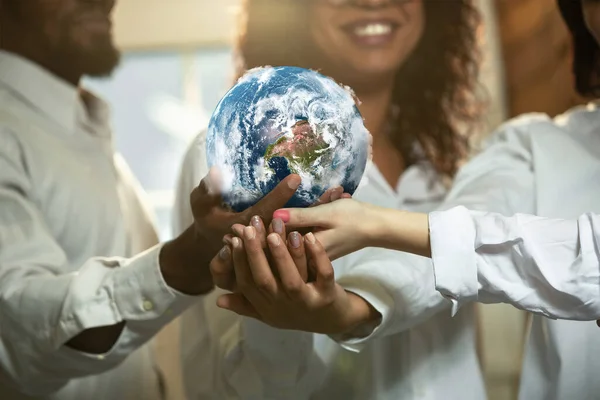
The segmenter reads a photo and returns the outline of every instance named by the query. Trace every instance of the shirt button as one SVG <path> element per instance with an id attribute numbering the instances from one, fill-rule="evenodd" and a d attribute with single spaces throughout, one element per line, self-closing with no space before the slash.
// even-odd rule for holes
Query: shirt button
<path id="1" fill-rule="evenodd" d="M 143 302 L 143 309 L 146 311 L 151 311 L 154 307 L 153 303 L 151 301 L 147 300 L 146 300 L 144 301 Z"/>

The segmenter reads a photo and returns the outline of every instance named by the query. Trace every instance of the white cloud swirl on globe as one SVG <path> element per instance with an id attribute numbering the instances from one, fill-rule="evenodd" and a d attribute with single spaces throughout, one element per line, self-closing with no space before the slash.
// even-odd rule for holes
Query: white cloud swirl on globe
<path id="1" fill-rule="evenodd" d="M 301 176 L 302 184 L 296 195 L 295 202 L 302 206 L 310 205 L 328 188 L 341 185 L 353 192 L 363 175 L 368 155 L 368 133 L 356 105 L 354 94 L 349 88 L 340 86 L 334 81 L 315 72 L 295 67 L 264 67 L 249 70 L 223 98 L 215 109 L 209 124 L 206 143 L 209 167 L 216 166 L 220 169 L 225 200 L 235 209 L 242 209 L 260 200 L 281 178 L 265 158 L 265 150 L 285 138 L 291 153 L 286 159 L 288 168 Z M 293 151 L 303 144 L 293 130 L 300 121 L 307 121 L 320 147 L 311 152 L 310 158 L 306 160 L 307 151 L 301 154 Z"/>

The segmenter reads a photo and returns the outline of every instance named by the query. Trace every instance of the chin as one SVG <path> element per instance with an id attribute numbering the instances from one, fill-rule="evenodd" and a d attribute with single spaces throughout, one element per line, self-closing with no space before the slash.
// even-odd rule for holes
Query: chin
<path id="1" fill-rule="evenodd" d="M 121 55 L 118 49 L 112 43 L 99 44 L 87 51 L 82 51 L 79 63 L 81 70 L 86 75 L 94 77 L 103 77 L 111 75 L 119 64 Z"/>
<path id="2" fill-rule="evenodd" d="M 378 79 L 395 75 L 396 71 L 401 67 L 396 64 L 374 62 L 370 63 L 365 63 L 364 61 L 359 63 L 349 63 L 345 65 L 349 72 L 353 72 L 356 76 L 358 78 Z"/>

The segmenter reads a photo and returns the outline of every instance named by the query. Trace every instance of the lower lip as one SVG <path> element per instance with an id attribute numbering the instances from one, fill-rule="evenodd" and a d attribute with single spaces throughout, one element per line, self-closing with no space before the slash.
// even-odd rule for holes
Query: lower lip
<path id="1" fill-rule="evenodd" d="M 377 35 L 365 35 L 363 36 L 355 34 L 353 30 L 345 30 L 345 32 L 348 36 L 356 45 L 364 47 L 375 47 L 384 46 L 392 42 L 397 31 L 399 27 L 392 27 L 388 33 Z"/>

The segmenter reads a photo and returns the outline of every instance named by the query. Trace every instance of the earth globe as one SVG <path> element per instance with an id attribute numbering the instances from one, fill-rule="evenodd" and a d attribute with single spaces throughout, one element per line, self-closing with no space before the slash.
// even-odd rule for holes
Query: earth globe
<path id="1" fill-rule="evenodd" d="M 209 167 L 216 167 L 220 174 L 221 188 L 225 203 L 235 211 L 242 211 L 256 203 L 267 194 L 283 179 L 291 173 L 298 174 L 303 181 L 294 196 L 288 203 L 286 207 L 305 207 L 315 203 L 326 190 L 333 187 L 342 186 L 345 192 L 351 194 L 356 190 L 366 167 L 369 149 L 369 135 L 357 106 L 357 101 L 352 91 L 329 78 L 314 71 L 296 67 L 262 67 L 248 70 L 219 102 L 210 119 L 206 139 L 206 154 Z"/>

